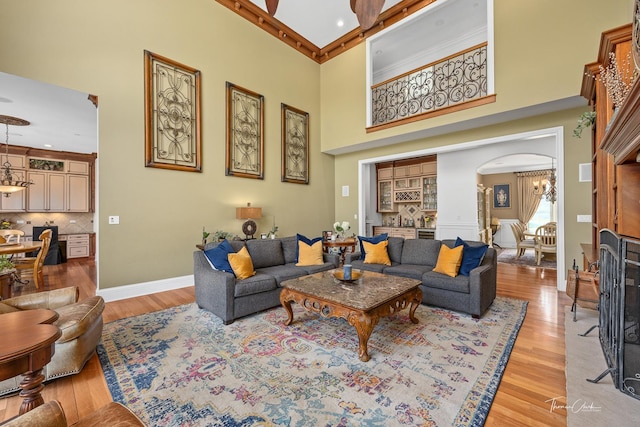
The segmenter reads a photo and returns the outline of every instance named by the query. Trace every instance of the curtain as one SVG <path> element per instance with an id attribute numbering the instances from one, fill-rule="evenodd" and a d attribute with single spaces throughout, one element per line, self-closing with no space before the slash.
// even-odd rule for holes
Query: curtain
<path id="1" fill-rule="evenodd" d="M 550 171 L 545 170 L 543 171 L 520 172 L 516 173 L 519 199 L 518 210 L 518 219 L 526 225 L 538 209 Z"/>

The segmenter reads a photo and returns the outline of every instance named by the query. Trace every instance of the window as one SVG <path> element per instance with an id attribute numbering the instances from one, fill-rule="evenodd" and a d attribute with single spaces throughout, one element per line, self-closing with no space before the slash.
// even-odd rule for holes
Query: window
<path id="1" fill-rule="evenodd" d="M 528 223 L 528 231 L 534 232 L 536 228 L 549 222 L 556 222 L 557 215 L 556 214 L 556 208 L 555 204 L 548 201 L 543 197 L 540 202 L 540 203 L 536 212 L 533 216 Z"/>

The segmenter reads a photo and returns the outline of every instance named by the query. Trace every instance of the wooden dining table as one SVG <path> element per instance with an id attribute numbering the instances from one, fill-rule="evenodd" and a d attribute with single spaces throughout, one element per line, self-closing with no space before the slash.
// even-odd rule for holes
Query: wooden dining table
<path id="1" fill-rule="evenodd" d="M 34 242 L 11 243 L 0 243 L 0 255 L 10 255 L 22 253 L 26 253 L 38 251 L 42 246 L 42 241 L 32 241 Z"/>

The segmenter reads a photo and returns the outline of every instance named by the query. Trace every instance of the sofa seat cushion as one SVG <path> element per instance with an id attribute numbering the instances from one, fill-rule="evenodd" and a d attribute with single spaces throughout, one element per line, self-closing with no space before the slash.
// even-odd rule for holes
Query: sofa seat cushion
<path id="1" fill-rule="evenodd" d="M 281 241 L 278 239 L 255 239 L 246 241 L 246 246 L 251 257 L 253 265 L 255 269 L 285 264 Z"/>
<path id="2" fill-rule="evenodd" d="M 237 297 L 245 296 L 269 291 L 277 288 L 276 279 L 272 276 L 258 271 L 255 275 L 243 280 L 236 280 L 235 287 L 234 296 Z"/>
<path id="3" fill-rule="evenodd" d="M 389 274 L 413 279 L 422 280 L 424 273 L 431 271 L 432 267 L 423 265 L 411 264 L 399 264 L 399 265 L 388 267 L 383 270 L 384 274 Z"/>
<path id="4" fill-rule="evenodd" d="M 422 279 L 424 286 L 434 288 L 452 291 L 469 294 L 470 293 L 469 278 L 468 276 L 459 275 L 455 277 L 451 277 L 443 274 L 432 271 L 423 274 Z"/>
<path id="5" fill-rule="evenodd" d="M 277 286 L 280 286 L 281 282 L 291 279 L 297 278 L 303 276 L 307 274 L 306 268 L 304 267 L 295 266 L 295 264 L 285 264 L 285 265 L 266 267 L 258 270 L 258 272 L 272 277 L 275 279 Z"/>
<path id="6" fill-rule="evenodd" d="M 302 267 L 306 270 L 307 274 L 312 274 L 328 270 L 334 269 L 335 267 L 334 263 L 328 262 L 324 262 L 323 264 L 319 265 L 308 266 Z"/>
<path id="7" fill-rule="evenodd" d="M 441 242 L 437 240 L 423 239 L 405 239 L 402 251 L 401 264 L 407 264 L 426 265 L 433 268 L 436 265 L 441 246 Z"/>

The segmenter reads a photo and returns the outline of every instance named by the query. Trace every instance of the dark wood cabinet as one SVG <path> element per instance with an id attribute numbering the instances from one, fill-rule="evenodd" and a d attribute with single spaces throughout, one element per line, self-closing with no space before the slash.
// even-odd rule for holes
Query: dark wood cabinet
<path id="1" fill-rule="evenodd" d="M 592 216 L 593 220 L 592 241 L 594 249 L 599 246 L 599 230 L 606 228 L 626 236 L 640 238 L 640 164 L 636 160 L 640 147 L 640 79 L 636 79 L 627 98 L 615 112 L 613 104 L 607 95 L 605 85 L 599 80 L 600 68 L 608 66 L 611 52 L 615 53 L 619 67 L 628 67 L 627 74 L 632 74 L 635 66 L 632 57 L 632 25 L 629 24 L 603 33 L 597 61 L 585 66 L 581 94 L 589 100 L 591 106 L 596 113 L 596 122 L 593 129 L 592 162 Z"/>

